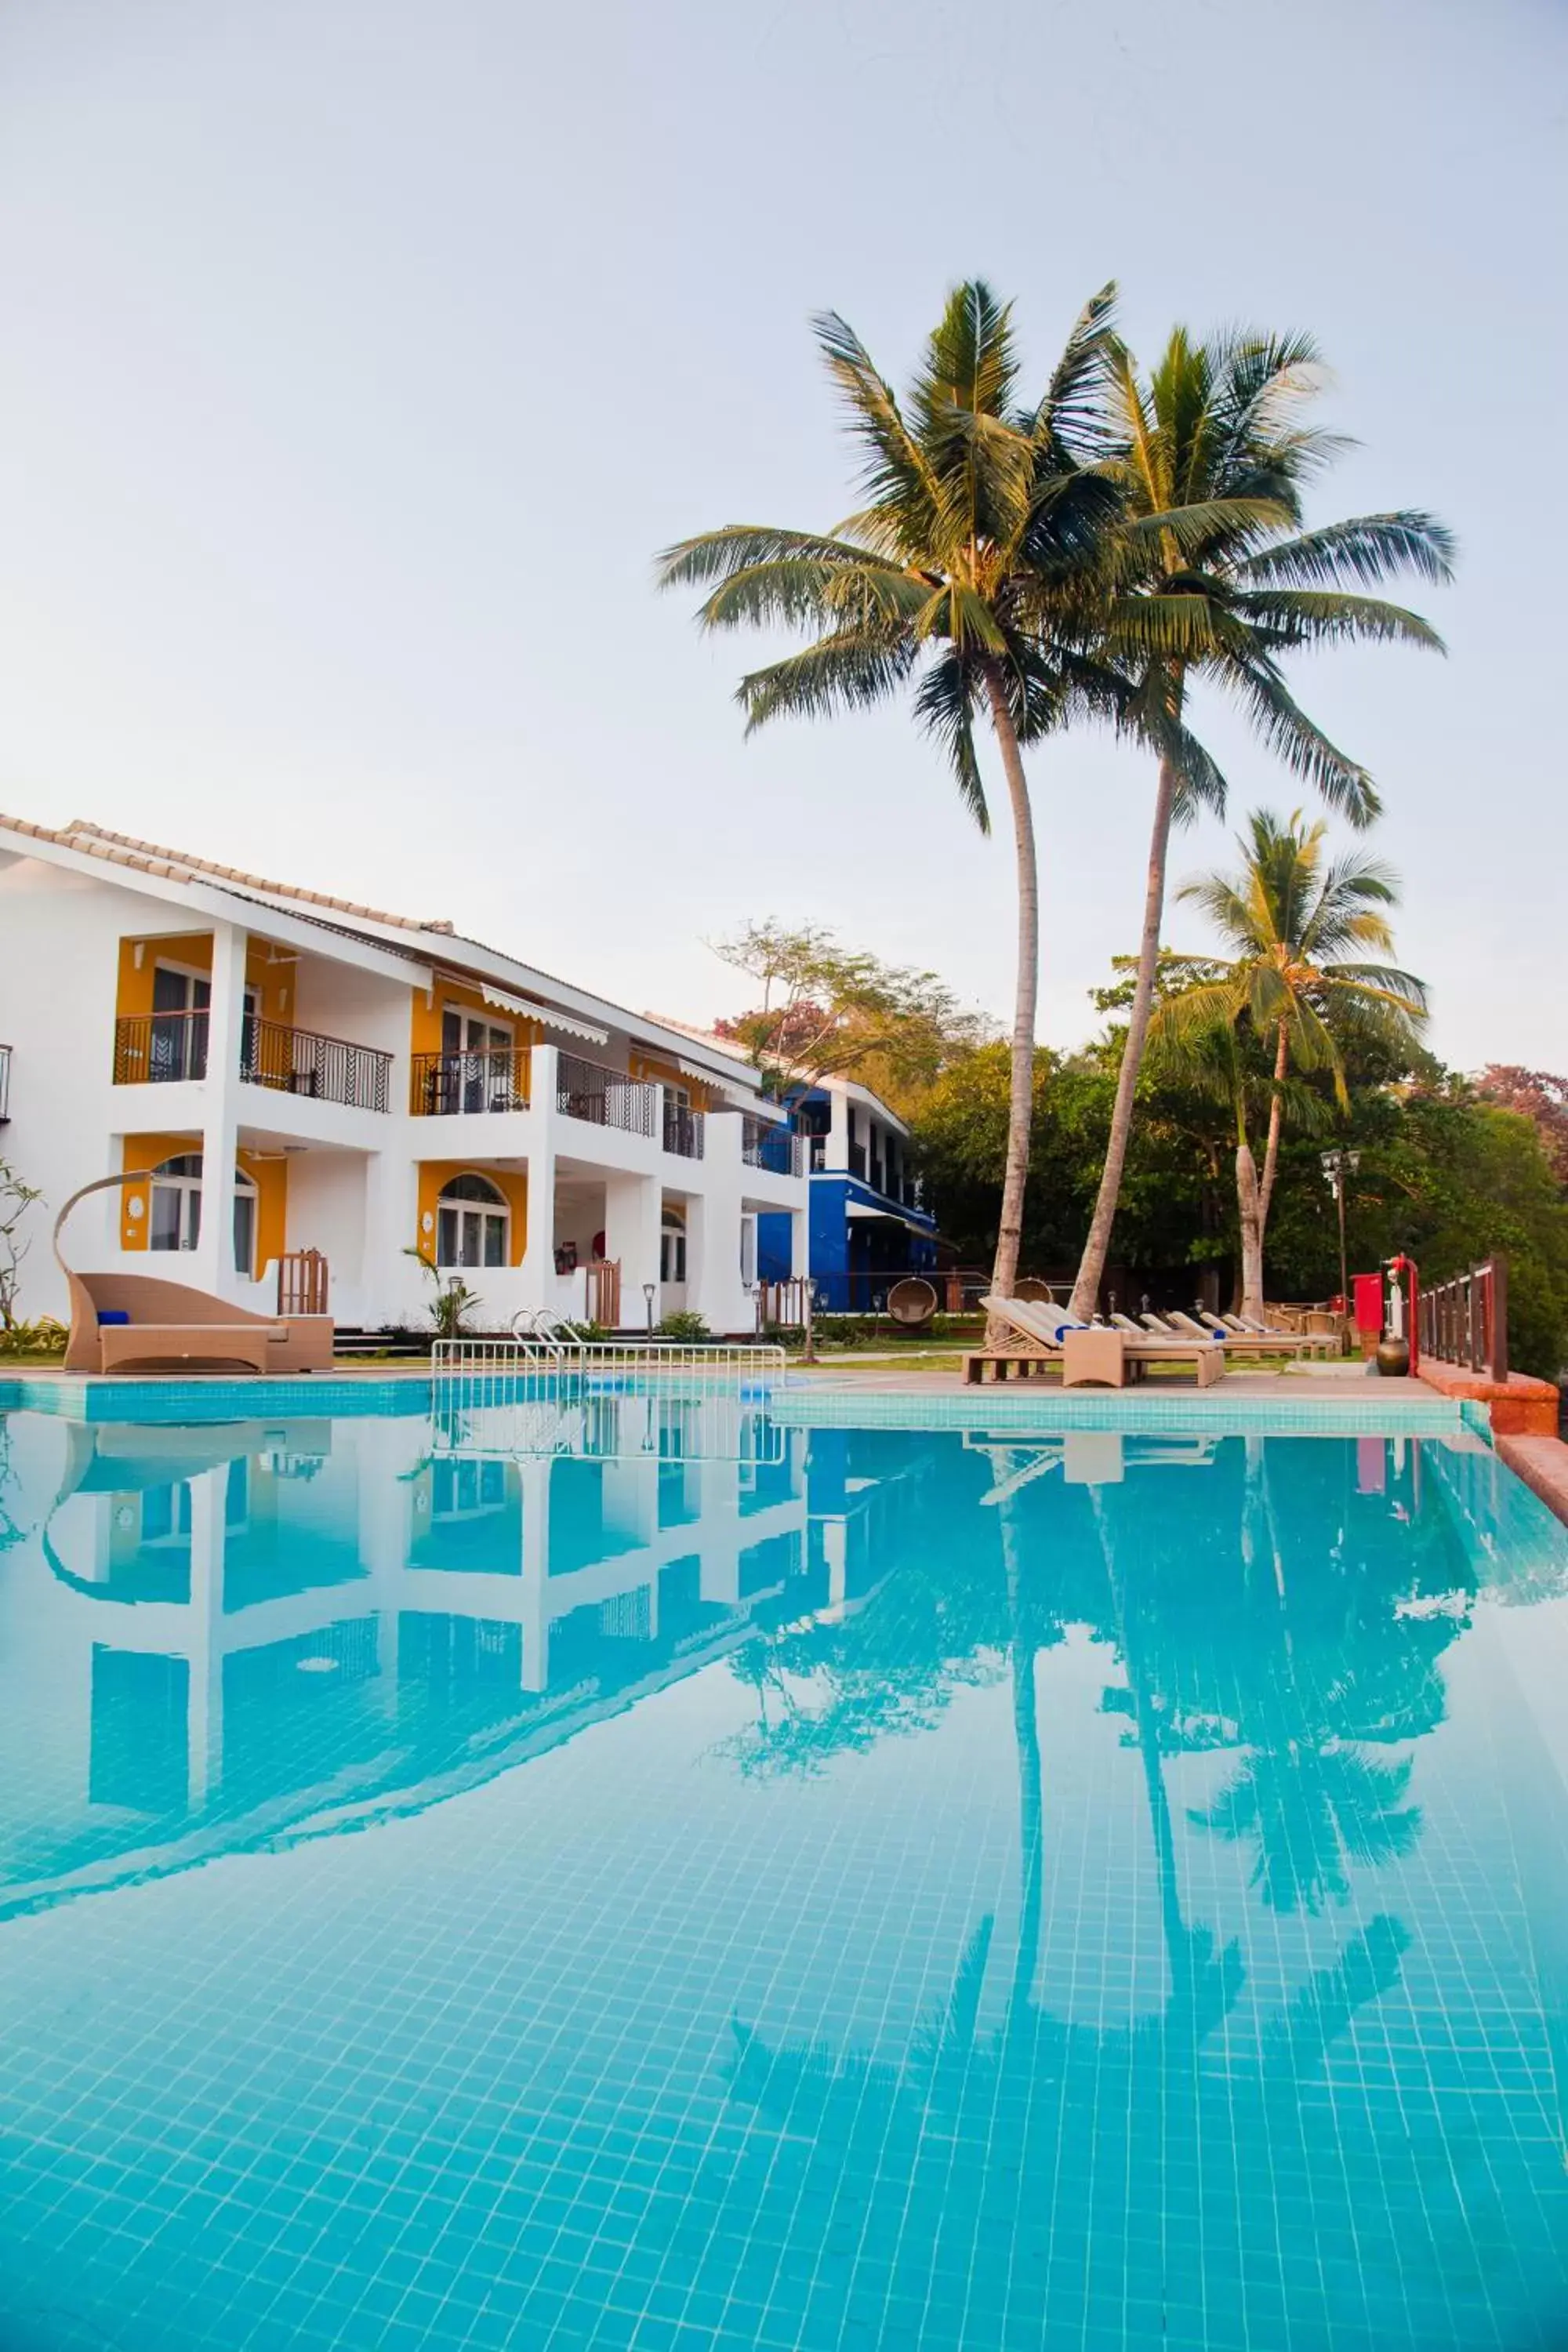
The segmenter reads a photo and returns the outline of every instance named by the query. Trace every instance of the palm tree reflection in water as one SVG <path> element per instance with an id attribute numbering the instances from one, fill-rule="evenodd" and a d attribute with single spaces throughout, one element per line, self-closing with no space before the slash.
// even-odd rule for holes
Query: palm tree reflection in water
<path id="1" fill-rule="evenodd" d="M 1200 2196 L 1198 2150 L 1229 2149 L 1232 2204 L 1240 2211 L 1243 2143 L 1270 2163 L 1282 2142 L 1302 2153 L 1322 2133 L 1321 2198 L 1353 2201 L 1331 2103 L 1303 2095 L 1356 2011 L 1394 1986 L 1410 1935 L 1396 1916 L 1375 1912 L 1271 2012 L 1259 2000 L 1222 2036 L 1247 1980 L 1242 1946 L 1184 1917 L 1177 1832 L 1164 1783 L 1168 1758 L 1225 1748 L 1246 1754 L 1219 1797 L 1185 1815 L 1190 1829 L 1257 1843 L 1251 1884 L 1269 1909 L 1312 1913 L 1350 1897 L 1352 1872 L 1406 1857 L 1420 1834 L 1420 1811 L 1405 1802 L 1411 1760 L 1369 1758 L 1366 1747 L 1417 1738 L 1442 1719 L 1437 1654 L 1460 1630 L 1475 1585 L 1446 1515 L 1352 1489 L 1350 1447 L 1229 1440 L 1170 1510 L 1151 1511 L 1142 1468 L 1130 1459 L 1125 1483 L 1066 1486 L 1059 1444 L 974 1445 L 966 1458 L 988 1468 L 994 1541 L 955 1559 L 927 1544 L 810 1660 L 816 1633 L 796 1633 L 791 1667 L 821 1703 L 757 1734 L 750 1769 L 822 1768 L 845 1741 L 845 1691 L 877 1648 L 878 1612 L 896 1609 L 903 1669 L 925 1696 L 897 1727 L 927 1728 L 956 1686 L 984 1673 L 984 1655 L 949 1650 L 951 1638 L 994 1644 L 1010 1661 L 1019 1809 L 1017 1937 L 998 2018 L 984 2025 L 997 1921 L 989 1911 L 973 1927 L 944 2009 L 917 2030 L 899 2062 L 826 2045 L 779 2043 L 737 2017 L 731 2095 L 810 2153 L 836 2205 L 900 2215 L 892 2272 L 916 2297 L 942 2267 L 971 2261 L 975 2294 L 1051 2292 L 1051 2316 L 1087 2284 L 1058 2273 L 1075 2219 L 1097 2264 L 1122 2265 L 1128 2290 L 1163 2299 L 1215 2245 L 1215 2221 Z M 1142 2013 L 1093 1979 L 1110 1951 L 1107 1920 L 1055 1917 L 1057 1957 L 1074 1940 L 1072 2019 L 1051 2013 L 1038 1995 L 1046 1869 L 1036 1661 L 1072 1625 L 1117 1649 L 1125 1685 L 1104 1695 L 1139 1751 L 1154 1860 L 1165 1967 L 1164 2000 Z M 1438 1614 L 1397 1605 L 1435 1591 L 1452 1596 Z M 1289 2256 L 1277 2248 L 1263 2265 L 1279 2287 Z M 984 2284 L 986 2245 L 1005 2286 Z"/>

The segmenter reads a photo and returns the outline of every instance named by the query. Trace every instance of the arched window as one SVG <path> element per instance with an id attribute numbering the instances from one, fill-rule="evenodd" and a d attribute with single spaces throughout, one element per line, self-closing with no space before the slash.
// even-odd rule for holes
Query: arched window
<path id="1" fill-rule="evenodd" d="M 667 1204 L 661 1217 L 660 1283 L 683 1284 L 687 1281 L 687 1234 L 682 1212 Z"/>
<path id="2" fill-rule="evenodd" d="M 203 1153 L 192 1152 L 174 1156 L 159 1165 L 153 1174 L 150 1209 L 148 1246 L 158 1251 L 195 1250 L 200 1234 L 203 1183 Z M 234 1181 L 234 1244 L 236 1270 L 248 1278 L 254 1275 L 257 1224 L 258 1188 L 253 1179 L 237 1164 Z"/>
<path id="3" fill-rule="evenodd" d="M 465 1173 L 449 1180 L 438 1196 L 436 1257 L 439 1267 L 503 1266 L 510 1262 L 510 1209 L 503 1194 L 489 1180 L 474 1173 Z"/>

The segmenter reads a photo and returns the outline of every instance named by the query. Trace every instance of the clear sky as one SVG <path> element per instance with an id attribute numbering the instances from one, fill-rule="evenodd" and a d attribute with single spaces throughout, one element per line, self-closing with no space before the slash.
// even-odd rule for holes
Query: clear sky
<path id="1" fill-rule="evenodd" d="M 651 593 L 653 551 L 725 520 L 828 523 L 850 505 L 850 467 L 806 323 L 836 306 L 901 381 L 952 279 L 983 273 L 1016 301 L 1031 367 L 1043 371 L 1086 294 L 1114 275 L 1133 343 L 1147 352 L 1174 320 L 1306 326 L 1335 365 L 1334 419 L 1362 443 L 1324 488 L 1321 513 L 1424 504 L 1461 536 L 1459 583 L 1426 598 L 1451 658 L 1378 648 L 1319 656 L 1297 690 L 1377 779 L 1388 809 L 1377 843 L 1406 877 L 1400 952 L 1435 988 L 1436 1048 L 1462 1067 L 1493 1058 L 1568 1068 L 1561 950 L 1564 901 L 1563 565 L 1568 13 L 1558 0 L 669 0 L 572 7 L 476 0 L 5 0 L 0 37 L 0 808 L 52 823 L 74 815 L 458 926 L 630 1003 L 702 1020 L 737 997 L 702 942 L 753 915 L 826 920 L 854 943 L 940 969 L 966 999 L 1002 1013 L 1011 1001 L 1011 848 L 973 832 L 938 760 L 900 712 L 743 740 L 730 694 L 747 644 L 700 641 L 681 604 Z M 1135 939 L 1152 777 L 1134 752 L 1079 737 L 1034 756 L 1046 906 L 1041 1034 L 1068 1044 L 1093 1025 L 1085 992 Z M 1237 814 L 1300 795 L 1232 725 L 1214 721 Z M 1225 829 L 1206 824 L 1176 845 L 1178 878 L 1226 850 Z"/>

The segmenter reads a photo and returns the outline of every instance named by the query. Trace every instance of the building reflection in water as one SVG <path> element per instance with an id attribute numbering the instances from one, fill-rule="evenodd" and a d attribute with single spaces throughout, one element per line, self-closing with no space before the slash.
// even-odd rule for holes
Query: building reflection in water
<path id="1" fill-rule="evenodd" d="M 910 1464 L 857 1471 L 863 1433 L 786 1432 L 737 1400 L 598 1396 L 569 1408 L 532 1406 L 404 1418 L 298 1419 L 174 1428 L 16 1418 L 12 1483 L 40 1506 L 0 1594 L 0 1718 L 26 1746 L 10 1783 L 22 1801 L 0 1856 L 2 1909 L 264 1840 L 346 1825 L 463 1787 L 731 1651 L 752 1627 L 833 1615 L 852 1605 L 888 1561 L 873 1537 Z M 48 1714 L 30 1723 L 28 1692 Z"/>

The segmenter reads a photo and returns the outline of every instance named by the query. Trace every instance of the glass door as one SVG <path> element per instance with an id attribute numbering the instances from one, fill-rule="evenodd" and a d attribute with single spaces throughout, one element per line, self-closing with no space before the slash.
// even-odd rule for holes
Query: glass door
<path id="1" fill-rule="evenodd" d="M 208 977 L 166 965 L 157 965 L 153 975 L 152 1009 L 147 1076 L 153 1082 L 204 1078 L 205 1074 L 211 991 Z"/>
<path id="2" fill-rule="evenodd" d="M 492 1108 L 510 1108 L 512 1100 L 512 1031 L 473 1013 L 447 1006 L 443 1012 L 443 1077 L 441 1109 L 447 1111 L 478 1112 Z"/>

